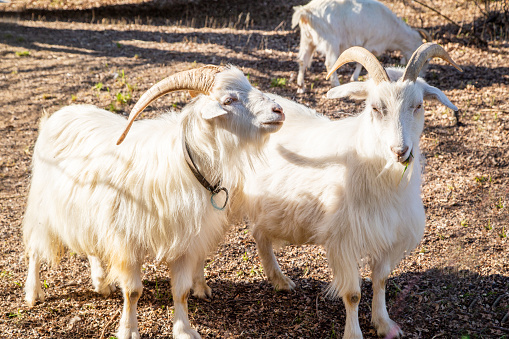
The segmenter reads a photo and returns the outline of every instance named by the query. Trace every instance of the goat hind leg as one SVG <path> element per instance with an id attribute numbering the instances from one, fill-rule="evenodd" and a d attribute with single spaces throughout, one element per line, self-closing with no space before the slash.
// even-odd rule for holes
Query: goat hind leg
<path id="1" fill-rule="evenodd" d="M 116 290 L 115 283 L 108 284 L 105 279 L 106 278 L 106 274 L 104 270 L 101 262 L 99 258 L 95 256 L 89 255 L 88 258 L 90 264 L 91 270 L 91 274 L 92 282 L 94 287 L 94 291 L 106 297 Z"/>
<path id="2" fill-rule="evenodd" d="M 285 290 L 287 291 L 295 289 L 295 283 L 288 277 L 284 275 L 279 266 L 276 258 L 274 254 L 272 243 L 268 238 L 263 235 L 261 231 L 254 227 L 253 234 L 256 241 L 258 252 L 266 275 L 268 279 L 274 287 L 278 290 Z"/>
<path id="3" fill-rule="evenodd" d="M 193 296 L 202 299 L 206 300 L 212 297 L 212 289 L 207 285 L 204 274 L 204 260 L 197 260 L 197 264 L 194 272 L 192 289 L 193 291 Z"/>
<path id="4" fill-rule="evenodd" d="M 42 302 L 45 300 L 45 296 L 41 286 L 40 277 L 40 264 L 41 266 L 40 256 L 32 251 L 31 251 L 29 255 L 29 264 L 25 286 L 25 299 L 27 303 L 30 307 L 34 306 L 38 299 Z"/>

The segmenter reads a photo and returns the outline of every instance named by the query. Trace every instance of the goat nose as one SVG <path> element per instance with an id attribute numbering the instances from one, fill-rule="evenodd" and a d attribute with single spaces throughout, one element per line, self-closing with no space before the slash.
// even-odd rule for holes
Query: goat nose
<path id="1" fill-rule="evenodd" d="M 272 107 L 272 111 L 279 114 L 283 114 L 283 110 L 281 106 L 277 105 L 275 105 Z"/>
<path id="2" fill-rule="evenodd" d="M 403 148 L 397 147 L 392 146 L 391 149 L 393 153 L 399 157 L 401 157 L 405 155 L 408 150 L 408 146 L 404 146 Z"/>

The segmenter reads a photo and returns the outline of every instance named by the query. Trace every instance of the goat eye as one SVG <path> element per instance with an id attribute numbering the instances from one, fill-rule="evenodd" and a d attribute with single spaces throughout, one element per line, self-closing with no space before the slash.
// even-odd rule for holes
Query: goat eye
<path id="1" fill-rule="evenodd" d="M 416 109 L 418 109 L 422 108 L 422 104 L 420 104 L 416 106 Z"/>
<path id="2" fill-rule="evenodd" d="M 372 108 L 375 113 L 376 113 L 378 117 L 382 117 L 383 115 L 381 109 L 378 108 L 373 106 Z"/>
<path id="3" fill-rule="evenodd" d="M 228 97 L 230 98 L 225 99 L 225 102 L 224 100 L 223 105 L 229 105 L 233 103 L 235 101 L 234 98 Z"/>

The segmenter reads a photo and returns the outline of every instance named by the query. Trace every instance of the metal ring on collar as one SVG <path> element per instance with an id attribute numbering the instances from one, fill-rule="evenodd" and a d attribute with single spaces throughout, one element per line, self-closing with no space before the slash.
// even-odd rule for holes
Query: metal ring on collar
<path id="1" fill-rule="evenodd" d="M 224 210 L 228 202 L 229 198 L 229 194 L 228 190 L 224 187 L 219 187 L 221 188 L 216 189 L 214 193 L 212 193 L 211 198 L 211 203 L 215 209 L 222 211 Z M 226 199 L 223 206 L 221 207 L 217 206 L 214 200 L 214 198 L 220 191 L 224 191 L 226 194 Z"/>

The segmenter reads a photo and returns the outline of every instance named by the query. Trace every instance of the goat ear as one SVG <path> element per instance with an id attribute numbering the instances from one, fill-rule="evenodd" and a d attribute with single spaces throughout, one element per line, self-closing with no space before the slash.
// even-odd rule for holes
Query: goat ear
<path id="1" fill-rule="evenodd" d="M 327 98 L 338 98 L 349 97 L 356 100 L 365 100 L 368 95 L 367 87 L 365 82 L 350 82 L 350 83 L 333 88 L 327 92 Z"/>
<path id="2" fill-rule="evenodd" d="M 436 100 L 438 101 L 449 108 L 455 111 L 458 111 L 458 108 L 453 104 L 450 101 L 447 97 L 442 91 L 435 87 L 426 84 L 424 87 L 424 99 L 427 100 Z"/>
<path id="3" fill-rule="evenodd" d="M 215 118 L 219 116 L 227 114 L 227 111 L 222 108 L 220 104 L 216 101 L 212 101 L 214 102 L 211 102 L 207 105 L 202 106 L 200 110 L 201 113 L 203 118 L 207 120 Z"/>
<path id="4" fill-rule="evenodd" d="M 227 114 L 227 111 L 223 109 L 218 101 L 207 96 L 202 96 L 197 102 L 196 111 L 200 113 L 204 119 L 209 120 L 217 117 L 223 115 Z"/>

